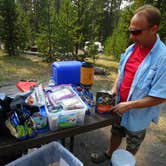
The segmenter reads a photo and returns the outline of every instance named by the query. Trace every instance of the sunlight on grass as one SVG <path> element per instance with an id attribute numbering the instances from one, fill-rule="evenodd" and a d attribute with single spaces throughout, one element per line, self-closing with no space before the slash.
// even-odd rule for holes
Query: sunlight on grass
<path id="1" fill-rule="evenodd" d="M 50 64 L 45 63 L 40 60 L 42 59 L 37 57 L 31 56 L 18 56 L 14 57 L 4 56 L 1 50 L 0 55 L 0 86 L 12 84 L 17 82 L 20 80 L 36 80 L 45 81 L 49 79 L 50 75 Z"/>
<path id="2" fill-rule="evenodd" d="M 157 125 L 153 124 L 150 125 L 152 126 L 150 126 L 153 131 L 157 133 L 156 135 L 159 140 L 163 143 L 166 143 L 166 122 L 165 124 L 166 120 L 166 103 L 162 111 L 160 116 L 159 123 Z"/>
<path id="3" fill-rule="evenodd" d="M 166 133 L 165 135 L 157 136 L 157 137 L 161 142 L 166 144 Z"/>
<path id="4" fill-rule="evenodd" d="M 102 59 L 98 59 L 96 62 L 97 65 L 101 65 L 107 67 L 107 68 L 112 67 L 113 67 L 117 68 L 118 66 L 118 62 L 107 60 L 107 61 Z"/>
<path id="5" fill-rule="evenodd" d="M 166 127 L 165 123 L 166 121 L 166 117 L 165 117 L 161 115 L 158 126 L 158 128 L 162 130 L 163 128 L 166 132 Z"/>
<path id="6" fill-rule="evenodd" d="M 118 62 L 113 59 L 113 56 L 106 56 L 102 55 L 101 57 L 100 55 L 100 58 L 96 60 L 95 64 L 97 65 L 95 66 L 99 66 L 107 69 L 108 73 L 108 76 L 105 78 L 109 80 L 111 79 L 115 80 L 115 79 L 117 75 L 118 66 Z"/>
<path id="7" fill-rule="evenodd" d="M 94 94 L 98 91 L 104 90 L 108 91 L 106 90 L 111 90 L 113 83 L 117 75 L 118 62 L 114 61 L 112 56 L 108 56 L 102 55 L 95 61 L 95 66 L 101 67 L 105 69 L 106 69 L 107 73 L 106 75 L 95 75 L 94 80 L 95 78 L 94 84 L 92 88 L 92 89 L 94 93 Z"/>

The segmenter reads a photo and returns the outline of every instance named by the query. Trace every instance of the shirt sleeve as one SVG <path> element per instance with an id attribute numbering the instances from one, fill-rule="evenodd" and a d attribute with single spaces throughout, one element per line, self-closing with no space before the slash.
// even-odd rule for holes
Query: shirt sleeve
<path id="1" fill-rule="evenodd" d="M 125 58 L 124 54 L 121 54 L 121 57 L 119 63 L 118 71 L 120 74 L 121 70 L 122 64 Z"/>
<path id="2" fill-rule="evenodd" d="M 166 64 L 165 62 L 165 65 L 160 65 L 160 66 L 157 72 L 156 71 L 156 75 L 153 81 L 152 82 L 152 86 L 150 91 L 148 95 L 151 96 L 162 98 L 166 99 L 166 66 L 165 68 Z"/>

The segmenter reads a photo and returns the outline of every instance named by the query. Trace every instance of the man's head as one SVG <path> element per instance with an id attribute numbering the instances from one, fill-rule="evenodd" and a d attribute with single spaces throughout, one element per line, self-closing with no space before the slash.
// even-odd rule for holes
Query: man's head
<path id="1" fill-rule="evenodd" d="M 150 5 L 144 5 L 136 10 L 134 15 L 131 20 L 129 28 L 130 34 L 130 38 L 135 42 L 145 47 L 153 43 L 156 39 L 156 34 L 158 30 L 160 22 L 161 16 L 160 11 L 156 8 Z"/>

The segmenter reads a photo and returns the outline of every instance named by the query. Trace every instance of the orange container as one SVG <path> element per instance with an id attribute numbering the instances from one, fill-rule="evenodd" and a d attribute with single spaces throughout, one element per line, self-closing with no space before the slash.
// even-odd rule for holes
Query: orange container
<path id="1" fill-rule="evenodd" d="M 101 113 L 109 112 L 112 106 L 110 105 L 99 104 L 98 106 L 97 104 L 97 111 Z"/>
<path id="2" fill-rule="evenodd" d="M 92 86 L 94 81 L 94 68 L 92 64 L 90 63 L 84 62 L 81 67 L 81 77 L 80 81 L 81 85 L 86 86 Z"/>

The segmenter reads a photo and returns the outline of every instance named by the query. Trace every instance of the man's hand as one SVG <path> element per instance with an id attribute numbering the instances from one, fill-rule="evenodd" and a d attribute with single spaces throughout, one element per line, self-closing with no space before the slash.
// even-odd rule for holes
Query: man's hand
<path id="1" fill-rule="evenodd" d="M 129 110 L 129 107 L 128 102 L 122 102 L 118 104 L 111 108 L 111 111 L 115 112 L 119 115 L 121 116 L 121 115 Z"/>
<path id="2" fill-rule="evenodd" d="M 143 97 L 145 98 L 137 100 L 133 101 L 130 101 L 122 102 L 118 104 L 111 108 L 111 111 L 115 112 L 119 115 L 121 116 L 124 113 L 128 111 L 130 110 L 128 109 L 141 108 L 142 108 L 154 106 L 162 103 L 166 101 L 166 99 L 160 98 L 150 96 L 146 96 L 148 97 Z"/>

